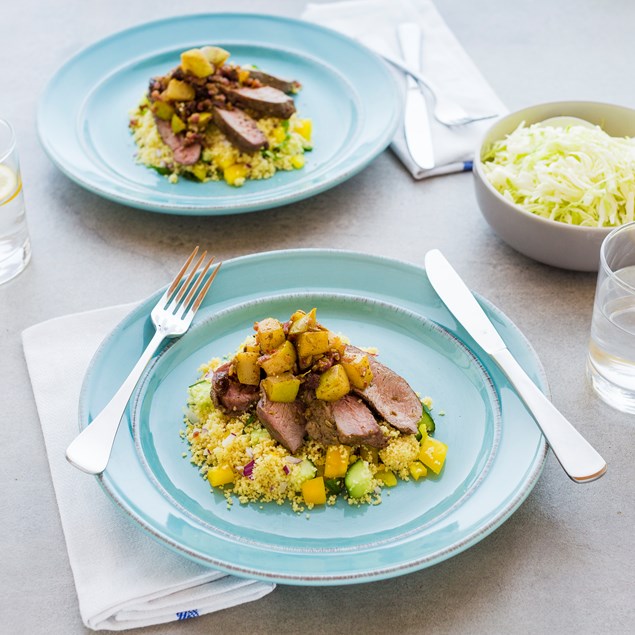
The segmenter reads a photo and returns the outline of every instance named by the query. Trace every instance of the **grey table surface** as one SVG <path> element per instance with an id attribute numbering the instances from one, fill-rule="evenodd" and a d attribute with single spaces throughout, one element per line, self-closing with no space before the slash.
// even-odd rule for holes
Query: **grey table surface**
<path id="1" fill-rule="evenodd" d="M 0 26 L 1 111 L 17 128 L 34 256 L 26 272 L 0 289 L 2 453 L 0 480 L 2 488 L 0 594 L 3 633 L 84 633 L 20 338 L 21 330 L 51 317 L 141 299 L 164 284 L 193 243 L 210 242 L 221 259 L 275 249 L 305 247 L 356 248 L 421 264 L 426 249 L 440 246 L 471 287 L 499 306 L 523 331 L 540 356 L 550 383 L 554 403 L 607 459 L 610 472 L 601 480 L 583 487 L 568 480 L 551 454 L 536 488 L 512 517 L 478 545 L 441 564 L 400 578 L 354 586 L 310 588 L 282 586 L 262 600 L 183 623 L 143 629 L 147 633 L 391 633 L 635 633 L 635 460 L 635 418 L 613 410 L 594 397 L 584 378 L 584 364 L 596 275 L 557 270 L 526 259 L 499 241 L 478 213 L 470 173 L 414 182 L 388 150 L 353 179 L 315 198 L 272 211 L 231 217 L 191 218 L 141 212 L 103 200 L 72 183 L 51 164 L 39 144 L 35 128 L 36 105 L 45 81 L 69 56 L 99 38 L 147 20 L 187 12 L 234 10 L 300 16 L 303 2 L 225 2 L 192 0 L 182 5 L 158 0 L 100 2 L 24 0 L 3 4 Z M 633 80 L 635 4 L 629 0 L 485 1 L 438 0 L 439 11 L 509 109 L 551 100 L 588 99 L 635 106 L 635 84 Z"/>

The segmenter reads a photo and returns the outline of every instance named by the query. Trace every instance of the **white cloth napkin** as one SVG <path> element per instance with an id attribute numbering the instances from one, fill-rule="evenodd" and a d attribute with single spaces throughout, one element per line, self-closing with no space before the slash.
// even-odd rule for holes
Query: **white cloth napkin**
<path id="1" fill-rule="evenodd" d="M 365 44 L 380 54 L 384 53 L 402 58 L 395 30 L 400 22 L 417 22 L 422 30 L 422 74 L 443 90 L 444 94 L 458 103 L 470 114 L 504 115 L 506 109 L 468 56 L 430 0 L 352 0 L 343 2 L 324 4 L 308 4 L 302 18 L 337 30 Z M 416 180 L 471 169 L 474 152 L 482 135 L 495 119 L 489 119 L 450 128 L 439 123 L 432 115 L 433 100 L 427 94 L 436 167 L 424 171 L 414 163 L 408 151 L 402 126 L 390 146 Z"/>
<path id="2" fill-rule="evenodd" d="M 274 589 L 275 585 L 236 577 L 193 563 L 161 546 L 128 520 L 105 495 L 95 477 L 81 473 L 65 460 L 65 449 L 78 432 L 77 417 L 79 394 L 85 371 L 99 343 L 135 305 L 125 305 L 57 318 L 29 328 L 21 336 L 39 415 L 83 622 L 90 629 L 122 630 L 194 617 L 260 598 Z"/>

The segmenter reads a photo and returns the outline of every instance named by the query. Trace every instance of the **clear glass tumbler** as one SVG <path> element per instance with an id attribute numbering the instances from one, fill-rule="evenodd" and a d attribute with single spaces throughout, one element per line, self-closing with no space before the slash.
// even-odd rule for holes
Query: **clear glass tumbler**
<path id="1" fill-rule="evenodd" d="M 606 238 L 602 244 L 587 363 L 587 374 L 594 389 L 601 399 L 618 410 L 635 414 L 635 221 L 615 229 Z"/>
<path id="2" fill-rule="evenodd" d="M 0 119 L 0 284 L 4 283 L 18 275 L 27 265 L 31 256 L 31 250 L 26 218 L 23 192 L 14 130 L 8 122 Z"/>

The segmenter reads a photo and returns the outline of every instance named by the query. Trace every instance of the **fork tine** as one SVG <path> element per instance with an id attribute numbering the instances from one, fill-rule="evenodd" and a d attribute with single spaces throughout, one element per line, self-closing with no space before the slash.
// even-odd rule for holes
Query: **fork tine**
<path id="1" fill-rule="evenodd" d="M 173 281 L 168 289 L 166 293 L 166 298 L 171 296 L 175 290 L 178 286 L 185 272 L 188 268 L 197 253 L 200 247 L 197 245 L 181 269 L 175 277 Z"/>
<path id="2" fill-rule="evenodd" d="M 191 308 L 192 300 L 201 284 L 204 280 L 207 273 L 215 259 L 214 257 L 211 257 L 191 288 L 186 298 L 182 303 L 180 312 L 182 316 L 186 314 Z"/>
<path id="3" fill-rule="evenodd" d="M 173 308 L 177 308 L 178 305 L 187 291 L 203 261 L 207 254 L 207 251 L 204 251 L 199 258 L 192 268 L 192 269 L 185 281 L 181 286 L 176 295 L 171 303 Z"/>
<path id="4" fill-rule="evenodd" d="M 216 276 L 218 272 L 221 267 L 222 263 L 219 263 L 216 267 L 203 287 L 199 293 L 192 306 L 190 310 L 192 315 L 197 311 L 201 304 L 210 287 Z"/>

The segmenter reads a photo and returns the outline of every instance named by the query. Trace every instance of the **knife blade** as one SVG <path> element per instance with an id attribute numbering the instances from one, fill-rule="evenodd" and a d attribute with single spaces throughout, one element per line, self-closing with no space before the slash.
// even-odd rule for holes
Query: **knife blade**
<path id="1" fill-rule="evenodd" d="M 462 279 L 439 250 L 435 249 L 426 253 L 425 260 L 426 273 L 431 285 L 449 310 L 481 348 L 490 355 L 511 383 L 538 425 L 563 469 L 574 482 L 581 483 L 590 482 L 602 476 L 607 470 L 606 462 L 575 428 L 555 407 L 528 376 L 508 349 L 500 335 Z"/>
<path id="2" fill-rule="evenodd" d="M 404 117 L 404 132 L 408 149 L 412 158 L 421 169 L 432 169 L 435 164 L 430 123 L 427 103 L 419 85 L 412 77 L 407 76 L 407 90 Z M 420 71 L 421 65 L 421 29 L 417 23 L 403 23 L 397 26 L 397 35 L 405 63 L 415 71 Z"/>

